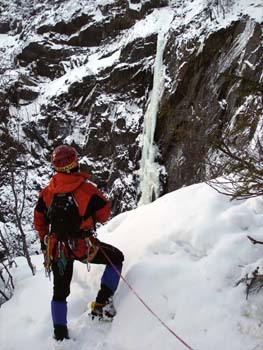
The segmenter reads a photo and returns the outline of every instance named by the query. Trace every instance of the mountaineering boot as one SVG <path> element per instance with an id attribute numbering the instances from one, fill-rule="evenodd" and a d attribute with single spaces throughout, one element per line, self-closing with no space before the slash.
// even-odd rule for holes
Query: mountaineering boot
<path id="1" fill-rule="evenodd" d="M 114 316 L 116 315 L 116 310 L 113 304 L 113 298 L 111 297 L 109 297 L 107 301 L 104 303 L 99 303 L 95 301 L 94 300 L 91 304 L 91 314 L 92 319 L 98 318 L 100 320 L 112 321 Z"/>
<path id="2" fill-rule="evenodd" d="M 67 305 L 66 301 L 58 301 L 52 300 L 51 305 L 51 310 L 54 328 L 54 339 L 61 341 L 65 339 L 69 339 L 67 324 Z"/>
<path id="3" fill-rule="evenodd" d="M 65 339 L 70 339 L 68 332 L 68 330 L 67 326 L 59 325 L 54 325 L 54 339 L 58 341 L 61 341 Z"/>

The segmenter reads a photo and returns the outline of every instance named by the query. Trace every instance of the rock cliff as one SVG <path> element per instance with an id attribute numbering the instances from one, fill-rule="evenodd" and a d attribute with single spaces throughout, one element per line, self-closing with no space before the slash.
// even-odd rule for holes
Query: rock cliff
<path id="1" fill-rule="evenodd" d="M 248 146 L 262 120 L 262 70 L 263 64 L 262 5 L 248 4 L 246 0 L 238 1 L 198 1 L 134 0 L 98 1 L 70 0 L 15 1 L 10 2 L 6 0 L 1 3 L 0 24 L 1 61 L 0 78 L 0 139 L 4 162 L 11 162 L 16 170 L 26 163 L 29 171 L 28 201 L 45 184 L 50 173 L 49 160 L 53 147 L 63 142 L 71 143 L 79 152 L 83 169 L 91 173 L 98 186 L 106 192 L 111 199 L 113 214 L 135 207 L 140 197 L 140 183 L 143 164 L 151 168 L 155 162 L 155 181 L 159 181 L 158 193 L 149 193 L 154 198 L 183 186 L 202 181 L 209 176 L 209 166 L 206 161 L 214 138 L 219 134 L 222 139 L 231 126 Z M 146 114 L 151 119 L 155 121 L 148 153 L 154 150 L 150 164 L 145 161 L 143 151 L 149 132 L 144 118 Z M 8 184 L 2 172 L 1 186 L 3 195 Z M 7 195 L 1 197 L 2 212 L 6 212 Z M 17 151 L 11 158 L 8 152 L 13 146 Z M 157 47 L 161 37 L 163 41 L 162 53 Z M 153 104 L 155 99 L 155 108 L 149 111 L 149 105 Z M 156 64 L 158 57 L 162 59 L 160 65 Z"/>

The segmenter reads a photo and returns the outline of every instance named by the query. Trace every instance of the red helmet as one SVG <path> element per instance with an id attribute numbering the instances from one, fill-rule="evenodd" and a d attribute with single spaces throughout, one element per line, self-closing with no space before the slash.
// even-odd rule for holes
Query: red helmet
<path id="1" fill-rule="evenodd" d="M 53 150 L 51 161 L 54 168 L 57 172 L 68 172 L 73 169 L 79 167 L 77 151 L 72 147 L 67 145 L 61 145 L 57 147 Z"/>

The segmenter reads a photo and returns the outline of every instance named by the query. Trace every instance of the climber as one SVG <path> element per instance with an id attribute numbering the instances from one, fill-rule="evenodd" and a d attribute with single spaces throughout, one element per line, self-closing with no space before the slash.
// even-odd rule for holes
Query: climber
<path id="1" fill-rule="evenodd" d="M 110 206 L 108 201 L 98 189 L 88 180 L 89 174 L 79 171 L 79 164 L 77 152 L 73 147 L 66 145 L 60 145 L 53 150 L 51 162 L 56 173 L 53 175 L 48 185 L 40 193 L 34 212 L 34 226 L 38 233 L 45 260 L 46 269 L 53 272 L 53 297 L 51 303 L 51 312 L 54 329 L 54 338 L 58 340 L 69 339 L 67 324 L 67 298 L 70 293 L 70 287 L 73 271 L 73 264 L 75 260 L 85 263 L 102 264 L 106 265 L 101 280 L 100 288 L 97 294 L 95 301 L 91 303 L 91 318 L 108 319 L 112 320 L 116 313 L 112 299 L 113 295 L 117 288 L 124 258 L 122 252 L 116 248 L 97 239 L 94 234 L 96 229 L 96 222 L 103 223 L 108 220 L 110 213 Z"/>

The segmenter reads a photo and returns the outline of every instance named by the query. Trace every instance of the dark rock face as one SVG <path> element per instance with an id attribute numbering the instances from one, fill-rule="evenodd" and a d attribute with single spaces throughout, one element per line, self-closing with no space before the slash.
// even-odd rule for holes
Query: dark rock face
<path id="1" fill-rule="evenodd" d="M 75 146 L 82 158 L 82 168 L 92 174 L 94 181 L 111 197 L 113 214 L 135 207 L 138 200 L 138 170 L 140 166 L 141 150 L 140 138 L 143 130 L 143 118 L 148 105 L 153 85 L 154 66 L 157 50 L 158 33 L 165 23 L 157 25 L 162 10 L 166 10 L 168 18 L 173 10 L 173 16 L 164 51 L 165 81 L 159 107 L 155 137 L 155 142 L 159 149 L 158 161 L 165 167 L 166 175 L 162 177 L 162 194 L 187 185 L 202 181 L 207 175 L 206 159 L 214 138 L 219 136 L 223 139 L 227 129 L 231 126 L 242 146 L 249 144 L 262 117 L 262 69 L 263 63 L 262 26 L 248 17 L 239 18 L 225 27 L 210 24 L 210 17 L 203 12 L 187 23 L 182 20 L 181 13 L 183 2 L 179 2 L 173 8 L 168 6 L 168 1 L 161 0 L 137 1 L 113 1 L 84 8 L 78 7 L 69 14 L 65 12 L 67 1 L 43 1 L 33 10 L 25 11 L 15 25 L 6 18 L 0 26 L 0 32 L 19 35 L 18 46 L 14 52 L 14 59 L 7 63 L 1 71 L 0 98 L 1 143 L 6 150 L 11 138 L 16 138 L 17 119 L 23 133 L 24 151 L 31 156 L 30 168 L 36 177 L 35 186 L 39 186 L 41 177 L 48 174 L 50 154 L 55 145 L 66 142 Z M 49 18 L 49 9 L 54 9 L 55 16 Z"/>
<path id="2" fill-rule="evenodd" d="M 92 16 L 91 16 L 84 14 L 80 14 L 82 15 L 74 17 L 71 22 L 66 22 L 62 20 L 54 25 L 48 24 L 50 25 L 43 25 L 38 28 L 37 31 L 38 34 L 51 33 L 56 33 L 60 34 L 71 35 L 75 33 L 92 20 Z"/>
<path id="3" fill-rule="evenodd" d="M 72 54 L 72 50 L 66 49 L 53 49 L 51 43 L 47 42 L 47 43 L 43 42 L 39 43 L 37 42 L 33 42 L 26 46 L 21 53 L 17 55 L 17 62 L 20 66 L 25 67 L 31 64 L 32 66 L 32 72 L 36 75 L 48 77 L 54 79 L 59 77 L 66 73 L 63 67 L 60 62 L 68 57 Z"/>
<path id="4" fill-rule="evenodd" d="M 258 67 L 263 64 L 263 50 L 259 43 L 262 39 L 262 31 L 259 24 L 245 18 L 231 24 L 230 28 L 222 29 L 210 35 L 206 40 L 201 52 L 195 42 L 188 42 L 184 45 L 178 46 L 178 33 L 172 33 L 168 45 L 170 49 L 166 53 L 165 59 L 167 63 L 170 79 L 176 82 L 172 88 L 165 91 L 160 110 L 156 132 L 156 141 L 160 146 L 162 161 L 167 171 L 167 181 L 164 188 L 165 192 L 169 192 L 175 188 L 203 181 L 206 173 L 206 158 L 213 139 L 218 136 L 219 131 L 224 138 L 224 130 L 228 128 L 232 118 L 247 99 L 248 93 L 254 96 L 262 95 L 262 91 L 259 91 L 260 71 L 251 67 Z M 251 129 L 246 138 L 247 145 L 252 138 L 258 121 L 256 100 L 249 101 L 250 108 L 243 117 L 247 120 L 246 125 Z M 175 62 L 171 58 L 171 57 L 183 57 Z"/>
<path id="5" fill-rule="evenodd" d="M 0 34 L 5 34 L 9 32 L 10 30 L 10 24 L 7 22 L 4 22 L 0 23 Z"/>
<path id="6" fill-rule="evenodd" d="M 121 62 L 130 63 L 134 63 L 139 62 L 144 59 L 148 57 L 156 55 L 157 35 L 158 34 L 154 34 L 150 36 L 145 38 L 138 38 L 131 42 L 126 45 L 121 51 L 120 60 Z"/>

